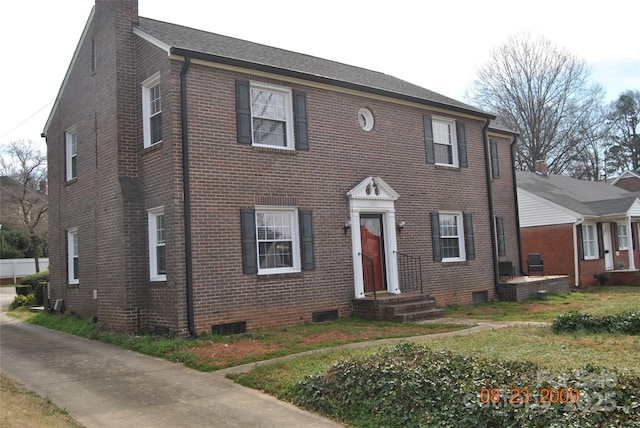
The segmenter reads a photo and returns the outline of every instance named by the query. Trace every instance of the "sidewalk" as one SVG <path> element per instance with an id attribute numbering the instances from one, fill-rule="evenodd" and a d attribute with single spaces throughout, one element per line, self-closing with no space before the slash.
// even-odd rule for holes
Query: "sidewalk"
<path id="1" fill-rule="evenodd" d="M 338 427 L 342 425 L 323 417 L 313 414 L 254 390 L 240 386 L 225 378 L 226 373 L 247 371 L 256 366 L 254 363 L 210 373 L 199 372 L 185 367 L 181 364 L 146 356 L 109 345 L 13 320 L 6 316 L 4 312 L 0 314 L 0 369 L 39 395 L 49 399 L 58 406 L 67 410 L 75 420 L 89 428 L 100 427 L 152 427 L 156 428 L 195 427 L 278 427 Z M 447 333 L 400 339 L 393 339 L 345 345 L 350 348 L 412 340 L 421 341 L 455 335 L 463 335 L 513 325 L 531 325 L 532 323 L 501 323 L 471 320 L 469 329 Z"/>

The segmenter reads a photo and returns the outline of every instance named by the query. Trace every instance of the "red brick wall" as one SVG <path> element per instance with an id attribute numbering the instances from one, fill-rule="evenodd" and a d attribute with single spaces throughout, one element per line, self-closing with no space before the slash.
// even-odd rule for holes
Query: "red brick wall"
<path id="1" fill-rule="evenodd" d="M 398 237 L 398 251 L 422 258 L 426 292 L 433 294 L 439 304 L 472 302 L 472 293 L 486 291 L 490 299 L 494 296 L 494 281 L 491 226 L 494 218 L 489 214 L 483 120 L 452 115 L 442 111 L 303 84 L 213 68 L 194 62 L 187 73 L 194 299 L 196 331 L 210 331 L 212 325 L 246 320 L 248 328 L 292 325 L 311 320 L 312 312 L 338 310 L 341 316 L 349 316 L 354 292 L 351 239 L 342 226 L 349 217 L 349 203 L 346 193 L 367 176 L 381 176 L 401 197 L 395 202 L 396 220 L 407 224 Z M 86 316 L 98 316 L 99 322 L 126 331 L 163 325 L 180 334 L 187 334 L 183 181 L 179 83 L 182 62 L 170 61 L 165 52 L 132 35 L 130 28 L 135 2 L 111 2 L 99 0 L 90 34 L 96 34 L 99 52 L 97 71 L 89 73 L 90 37 L 83 46 L 48 133 L 52 223 L 51 257 L 53 298 L 65 298 L 68 308 Z M 313 210 L 316 269 L 295 274 L 262 276 L 242 274 L 240 209 L 254 206 L 269 198 L 291 200 L 299 208 Z M 236 143 L 235 83 L 236 78 L 264 81 L 306 92 L 310 150 L 287 152 Z M 458 263 L 433 262 L 429 212 L 455 209 L 473 214 L 476 259 Z M 424 114 L 447 116 L 465 122 L 469 168 L 444 168 L 426 163 L 423 123 Z M 518 264 L 513 184 L 510 169 L 509 138 L 500 139 L 501 177 L 492 181 L 496 214 L 504 217 L 507 234 L 507 258 Z M 163 143 L 144 150 L 142 138 L 140 82 L 161 71 Z M 167 229 L 167 281 L 149 282 L 147 223 L 147 209 L 164 206 Z M 80 239 L 80 286 L 66 286 L 65 229 L 78 226 Z M 64 183 L 64 128 L 77 124 L 79 143 L 79 174 L 75 183 Z M 377 122 L 372 132 L 361 131 L 356 118 L 359 107 L 371 108 Z M 98 290 L 98 301 L 92 299 L 93 289 Z"/>
<path id="2" fill-rule="evenodd" d="M 527 255 L 531 253 L 540 253 L 544 261 L 544 275 L 569 275 L 571 278 L 571 285 L 575 285 L 575 265 L 573 255 L 573 225 L 571 224 L 549 226 L 529 227 L 521 229 L 522 248 L 523 270 L 527 273 Z"/>

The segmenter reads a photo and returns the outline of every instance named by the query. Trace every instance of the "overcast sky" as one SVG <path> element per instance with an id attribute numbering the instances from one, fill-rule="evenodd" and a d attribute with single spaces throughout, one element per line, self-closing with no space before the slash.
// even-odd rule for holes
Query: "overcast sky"
<path id="1" fill-rule="evenodd" d="M 504 43 L 511 35 L 524 32 L 543 36 L 591 66 L 591 79 L 605 88 L 607 101 L 613 101 L 624 89 L 640 90 L 640 36 L 638 32 L 640 0 L 609 0 L 601 3 L 567 0 L 539 0 L 527 2 L 495 0 L 426 1 L 414 0 L 377 1 L 327 0 L 316 1 L 292 0 L 139 0 L 140 15 L 383 72 L 462 101 L 476 76 L 477 69 L 489 61 L 491 50 Z M 90 0 L 24 0 L 4 2 L 0 19 L 0 35 L 4 48 L 0 74 L 3 85 L 0 106 L 0 145 L 19 139 L 31 140 L 46 148 L 40 136 L 94 2 Z"/>

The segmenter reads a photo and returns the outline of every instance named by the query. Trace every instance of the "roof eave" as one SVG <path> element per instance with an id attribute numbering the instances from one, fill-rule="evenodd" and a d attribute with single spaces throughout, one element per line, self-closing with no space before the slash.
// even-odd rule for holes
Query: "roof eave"
<path id="1" fill-rule="evenodd" d="M 170 50 L 170 55 L 180 56 L 223 64 L 226 65 L 239 67 L 291 77 L 363 92 L 399 99 L 405 101 L 412 102 L 442 109 L 452 110 L 456 112 L 492 120 L 497 117 L 493 115 L 479 110 L 468 109 L 444 103 L 440 103 L 420 98 L 372 87 L 361 85 L 346 81 L 333 79 L 319 75 L 315 75 L 253 62 L 190 50 L 182 48 L 172 47 Z"/>

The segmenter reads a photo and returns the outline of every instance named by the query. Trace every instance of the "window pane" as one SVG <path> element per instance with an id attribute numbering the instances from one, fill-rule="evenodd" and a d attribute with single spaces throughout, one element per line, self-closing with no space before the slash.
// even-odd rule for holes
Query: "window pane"
<path id="1" fill-rule="evenodd" d="M 163 245 L 157 247 L 156 251 L 157 273 L 159 275 L 166 274 L 166 265 L 165 250 L 165 246 Z"/>
<path id="2" fill-rule="evenodd" d="M 165 242 L 164 234 L 165 230 L 164 221 L 164 215 L 157 215 L 156 218 L 157 241 L 158 244 L 164 244 Z"/>
<path id="3" fill-rule="evenodd" d="M 257 144 L 263 144 L 283 147 L 287 145 L 286 136 L 286 123 L 263 119 L 255 118 L 253 120 L 254 134 L 254 142 Z"/>
<path id="4" fill-rule="evenodd" d="M 452 146 L 446 145 L 434 144 L 434 149 L 435 153 L 436 163 L 447 164 L 453 164 L 453 157 Z"/>
<path id="5" fill-rule="evenodd" d="M 442 254 L 443 258 L 456 258 L 460 257 L 459 242 L 457 238 L 441 238 L 442 246 Z"/>
<path id="6" fill-rule="evenodd" d="M 72 277 L 74 280 L 78 280 L 79 279 L 78 270 L 78 258 L 77 256 L 73 258 L 73 272 Z"/>
<path id="7" fill-rule="evenodd" d="M 259 243 L 259 258 L 260 268 L 266 269 L 267 268 L 272 268 L 293 267 L 292 259 L 292 245 L 291 241 L 276 241 L 272 242 L 263 242 Z"/>

